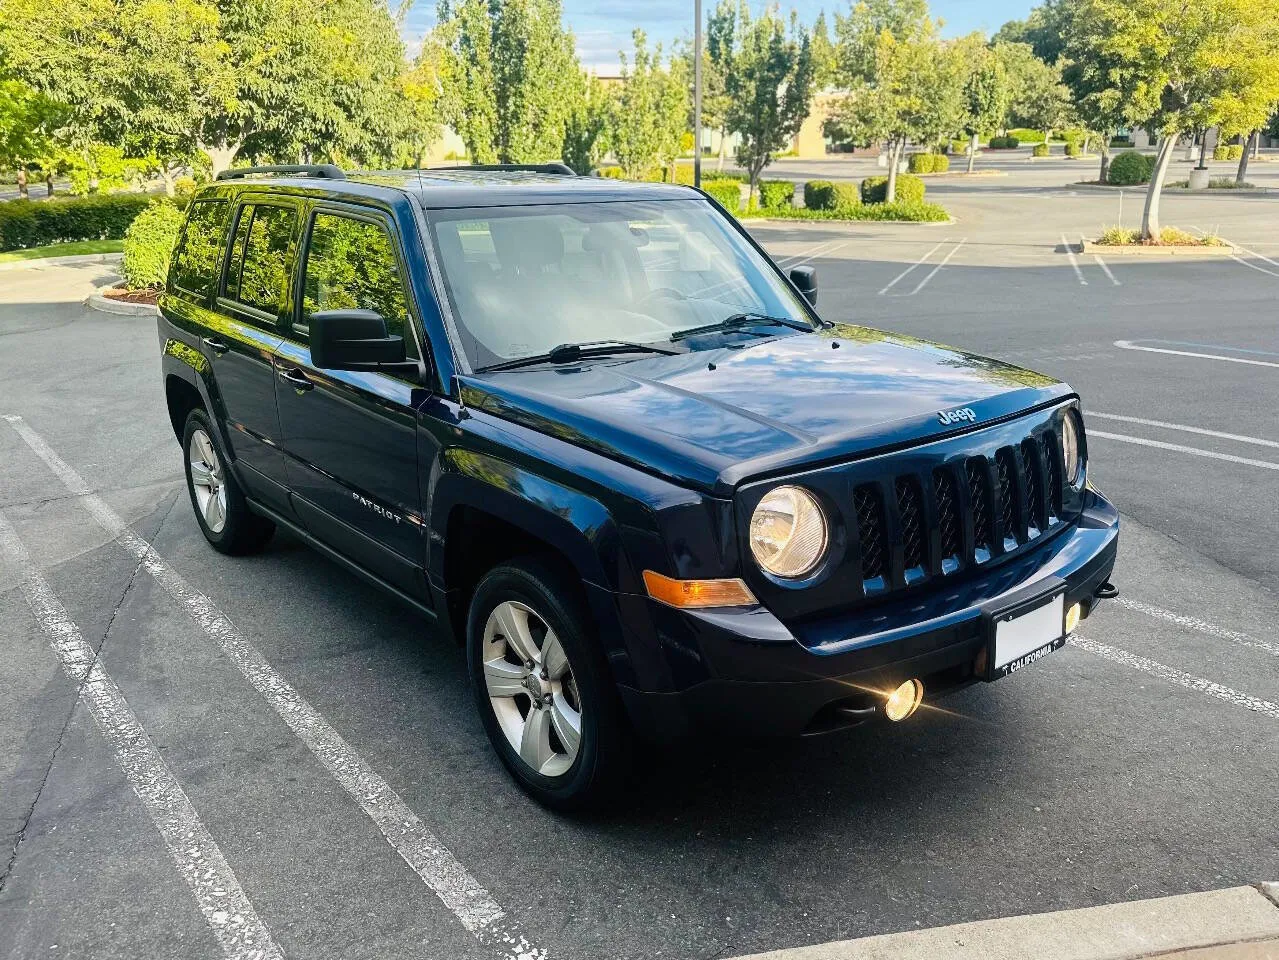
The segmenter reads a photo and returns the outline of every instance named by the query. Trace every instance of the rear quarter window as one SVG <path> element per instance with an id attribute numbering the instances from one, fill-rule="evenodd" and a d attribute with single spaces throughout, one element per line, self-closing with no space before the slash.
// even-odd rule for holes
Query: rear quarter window
<path id="1" fill-rule="evenodd" d="M 224 233 L 229 205 L 226 200 L 199 200 L 192 203 L 181 239 L 176 250 L 171 275 L 172 283 L 179 290 L 202 297 L 206 296 L 217 275 L 220 255 L 223 247 Z"/>

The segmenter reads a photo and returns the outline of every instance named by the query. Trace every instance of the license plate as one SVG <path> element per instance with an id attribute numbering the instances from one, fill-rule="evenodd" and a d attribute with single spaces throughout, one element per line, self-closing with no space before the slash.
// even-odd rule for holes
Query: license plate
<path id="1" fill-rule="evenodd" d="M 993 629 L 988 651 L 991 681 L 1013 673 L 1065 645 L 1064 626 L 1064 592 L 1052 596 L 1031 601 L 1012 610 L 999 613 L 993 617 Z"/>

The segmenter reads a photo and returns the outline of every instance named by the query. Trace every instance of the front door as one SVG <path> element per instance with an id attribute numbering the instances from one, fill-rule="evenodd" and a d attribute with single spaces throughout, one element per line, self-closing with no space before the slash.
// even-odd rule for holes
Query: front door
<path id="1" fill-rule="evenodd" d="M 273 370 L 274 351 L 282 339 L 279 330 L 280 316 L 287 298 L 291 256 L 299 218 L 297 207 L 286 202 L 246 202 L 238 208 L 231 248 L 220 283 L 213 316 L 207 318 L 201 347 L 211 362 L 224 413 L 231 452 L 248 493 L 277 509 L 288 509 L 284 460 L 280 445 L 280 427 L 276 406 Z"/>
<path id="2" fill-rule="evenodd" d="M 392 220 L 376 212 L 324 204 L 312 213 L 300 262 L 301 288 L 295 322 L 276 352 L 276 391 L 287 470 L 296 512 L 313 535 L 415 599 L 425 598 L 425 535 L 418 486 L 417 413 L 428 393 L 410 379 L 381 373 L 326 370 L 312 365 L 307 336 L 310 314 L 322 310 L 361 308 L 374 310 L 385 318 L 389 333 L 404 336 L 410 358 L 419 359 L 420 350 Z"/>

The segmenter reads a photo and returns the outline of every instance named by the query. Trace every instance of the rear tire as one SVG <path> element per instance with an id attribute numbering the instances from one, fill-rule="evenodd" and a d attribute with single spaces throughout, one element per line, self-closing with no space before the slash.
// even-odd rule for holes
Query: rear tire
<path id="1" fill-rule="evenodd" d="M 598 808 L 613 799 L 632 766 L 632 739 L 613 681 L 580 596 L 580 587 L 559 566 L 540 557 L 525 557 L 492 569 L 481 581 L 471 601 L 467 627 L 468 664 L 482 723 L 498 756 L 519 785 L 542 805 L 565 811 Z"/>
<path id="2" fill-rule="evenodd" d="M 188 491 L 198 524 L 207 541 L 220 552 L 231 555 L 241 555 L 259 552 L 274 534 L 275 524 L 251 511 L 228 465 L 229 461 L 211 421 L 203 409 L 197 408 L 190 412 L 185 423 L 182 448 Z"/>

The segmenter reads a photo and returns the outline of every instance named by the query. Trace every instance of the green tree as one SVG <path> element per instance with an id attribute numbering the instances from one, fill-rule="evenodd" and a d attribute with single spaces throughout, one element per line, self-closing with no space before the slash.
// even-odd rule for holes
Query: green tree
<path id="1" fill-rule="evenodd" d="M 1062 82 L 1062 69 L 1056 62 L 1049 64 L 1038 58 L 1028 44 L 999 42 L 994 47 L 1009 77 L 1011 94 L 1008 110 L 1009 124 L 1045 131 L 1045 143 L 1050 139 L 1052 131 L 1068 123 L 1071 119 L 1073 103 L 1070 92 Z"/>
<path id="2" fill-rule="evenodd" d="M 1279 21 L 1279 0 L 1198 0 L 1190 5 L 1177 0 L 1076 0 L 1068 33 L 1068 56 L 1081 65 L 1093 60 L 1108 67 L 1112 84 L 1121 99 L 1126 122 L 1158 133 L 1161 140 L 1144 207 L 1141 231 L 1143 238 L 1158 240 L 1160 235 L 1159 200 L 1175 143 L 1182 133 L 1219 124 L 1241 115 L 1245 104 L 1260 108 L 1268 101 L 1272 106 L 1279 69 L 1279 39 L 1273 25 Z"/>
<path id="3" fill-rule="evenodd" d="M 813 65 L 813 82 L 815 90 L 822 90 L 836 82 L 838 77 L 838 54 L 829 30 L 825 12 L 821 10 L 815 20 L 811 32 L 810 46 Z"/>
<path id="4" fill-rule="evenodd" d="M 704 123 L 717 129 L 720 134 L 717 169 L 722 171 L 725 161 L 728 138 L 727 116 L 731 101 L 726 90 L 726 77 L 734 51 L 737 14 L 740 1 L 736 4 L 731 0 L 720 0 L 707 19 L 705 59 L 703 73 L 703 113 Z"/>
<path id="5" fill-rule="evenodd" d="M 52 152 L 55 134 L 65 121 L 66 111 L 58 104 L 21 81 L 12 79 L 0 79 L 0 168 L 13 168 L 36 162 Z"/>
<path id="6" fill-rule="evenodd" d="M 610 135 L 613 152 L 627 177 L 641 180 L 656 165 L 672 160 L 678 155 L 680 135 L 684 132 L 687 117 L 686 90 L 682 77 L 663 67 L 661 44 L 649 52 L 645 32 L 637 29 L 633 32 L 634 52 L 630 60 L 624 52 L 620 54 L 624 82 L 613 108 Z"/>
<path id="7" fill-rule="evenodd" d="M 941 51 L 934 26 L 923 0 L 871 0 L 856 5 L 847 16 L 837 17 L 841 85 L 850 92 L 835 107 L 832 123 L 856 142 L 882 142 L 887 146 L 888 162 L 887 202 L 895 201 L 898 168 L 907 140 L 926 137 L 938 112 L 934 106 L 941 93 L 937 88 Z"/>
<path id="8" fill-rule="evenodd" d="M 444 53 L 440 71 L 445 118 L 461 136 L 474 162 L 531 162 L 558 159 L 563 151 L 566 128 L 582 96 L 582 84 L 573 36 L 563 27 L 561 0 L 440 0 L 434 41 Z"/>
<path id="9" fill-rule="evenodd" d="M 1040 6 L 1032 9 L 1025 20 L 1011 21 L 1003 25 L 993 38 L 993 42 L 1021 43 L 1030 46 L 1035 56 L 1046 64 L 1056 64 L 1063 54 L 1066 46 L 1065 34 L 1073 0 L 1048 0 Z"/>
<path id="10" fill-rule="evenodd" d="M 609 124 L 613 109 L 613 102 L 608 90 L 595 76 L 584 79 L 582 91 L 566 124 L 562 154 L 562 158 L 569 167 L 579 174 L 584 175 L 598 166 L 607 148 Z"/>
<path id="11" fill-rule="evenodd" d="M 1010 98 L 1010 92 L 1007 73 L 1001 59 L 977 37 L 978 42 L 971 50 L 970 68 L 963 86 L 963 106 L 962 129 L 969 138 L 967 172 L 972 173 L 981 135 L 1001 129 L 1004 125 Z"/>
<path id="12" fill-rule="evenodd" d="M 725 80 L 729 106 L 726 116 L 726 126 L 740 137 L 736 160 L 748 173 L 750 196 L 754 197 L 761 173 L 772 161 L 774 154 L 786 147 L 798 132 L 810 109 L 813 90 L 813 64 L 809 37 L 794 21 L 789 34 L 774 8 L 768 8 L 759 18 L 751 19 L 745 5 L 738 15 L 737 42 L 728 63 Z"/>

